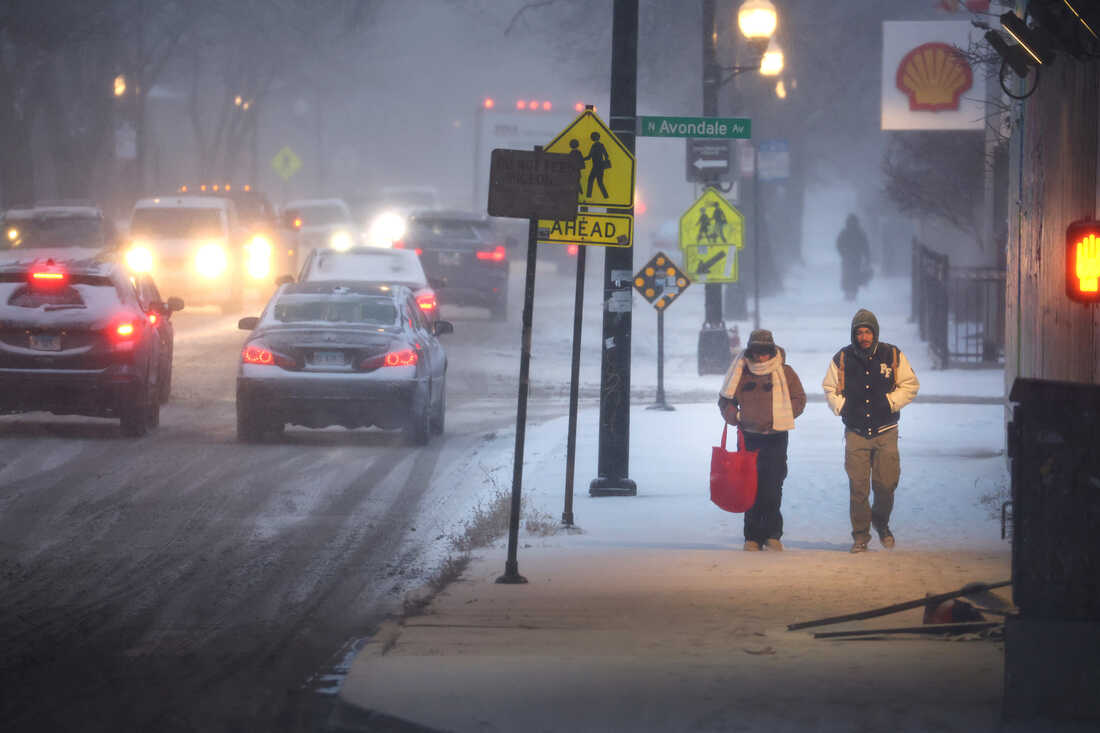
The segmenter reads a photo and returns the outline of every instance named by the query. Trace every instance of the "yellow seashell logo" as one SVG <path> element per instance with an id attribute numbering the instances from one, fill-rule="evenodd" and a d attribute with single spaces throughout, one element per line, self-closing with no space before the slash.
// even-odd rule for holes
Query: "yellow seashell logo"
<path id="1" fill-rule="evenodd" d="M 896 74 L 896 87 L 908 96 L 910 109 L 926 111 L 958 110 L 961 95 L 972 87 L 973 81 L 971 68 L 957 49 L 947 44 L 937 42 L 924 44 L 913 49 L 899 63 Z"/>

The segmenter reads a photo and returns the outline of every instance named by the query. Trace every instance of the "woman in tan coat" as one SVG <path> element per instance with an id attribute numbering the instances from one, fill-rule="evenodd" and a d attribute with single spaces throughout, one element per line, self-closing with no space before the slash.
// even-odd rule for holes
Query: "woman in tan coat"
<path id="1" fill-rule="evenodd" d="M 760 329 L 753 331 L 744 352 L 736 358 L 727 373 L 718 402 L 721 413 L 728 424 L 738 426 L 743 434 L 747 451 L 757 451 L 758 489 L 755 503 L 744 515 L 744 550 L 758 551 L 764 548 L 775 551 L 783 550 L 781 541 L 783 522 L 781 511 L 782 485 L 787 473 L 788 432 L 794 428 L 794 420 L 805 410 L 806 396 L 797 374 L 785 361 L 784 351 L 776 346 L 771 331 Z"/>

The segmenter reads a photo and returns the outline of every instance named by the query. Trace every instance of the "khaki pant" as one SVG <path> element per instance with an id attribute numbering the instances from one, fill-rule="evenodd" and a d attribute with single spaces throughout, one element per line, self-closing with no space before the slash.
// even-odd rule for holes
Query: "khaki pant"
<path id="1" fill-rule="evenodd" d="M 858 542 L 869 542 L 871 525 L 879 532 L 888 529 L 894 500 L 894 493 L 900 479 L 900 460 L 898 448 L 898 429 L 894 428 L 870 438 L 864 437 L 850 431 L 845 431 L 845 468 L 850 482 L 850 515 L 853 539 Z M 874 494 L 872 506 L 868 500 L 872 489 Z"/>

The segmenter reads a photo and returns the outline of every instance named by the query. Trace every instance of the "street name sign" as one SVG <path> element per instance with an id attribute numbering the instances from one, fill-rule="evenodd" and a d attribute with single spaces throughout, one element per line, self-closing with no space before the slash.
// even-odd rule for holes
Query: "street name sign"
<path id="1" fill-rule="evenodd" d="M 684 272 L 695 281 L 707 283 L 738 282 L 739 278 L 738 256 L 737 251 L 744 248 L 744 216 L 715 189 L 708 187 L 696 202 L 681 216 L 679 231 L 679 245 L 684 254 Z"/>
<path id="2" fill-rule="evenodd" d="M 564 218 L 541 218 L 538 223 L 539 241 L 570 244 L 631 247 L 634 195 L 635 157 L 590 108 L 584 111 L 543 149 L 549 153 L 566 154 L 575 160 L 580 172 L 576 179 L 576 203 L 582 206 L 629 210 L 624 212 L 587 212 L 570 221 Z"/>
<path id="3" fill-rule="evenodd" d="M 487 212 L 492 216 L 522 218 L 552 217 L 556 219 L 572 219 L 577 214 L 577 182 L 580 171 L 577 160 L 570 155 L 525 150 L 494 149 L 491 154 L 491 162 Z"/>
<path id="4" fill-rule="evenodd" d="M 538 228 L 538 241 L 550 243 L 593 245 L 619 247 L 631 247 L 633 216 L 626 214 L 594 213 L 585 212 L 577 214 L 576 219 L 540 220 Z"/>
<path id="5" fill-rule="evenodd" d="M 751 137 L 751 118 L 674 117 L 658 116 L 642 116 L 638 118 L 637 135 L 652 137 L 747 139 Z"/>
<path id="6" fill-rule="evenodd" d="M 691 284 L 690 280 L 665 253 L 659 252 L 635 275 L 633 283 L 636 290 L 650 303 L 660 311 L 669 305 Z"/>

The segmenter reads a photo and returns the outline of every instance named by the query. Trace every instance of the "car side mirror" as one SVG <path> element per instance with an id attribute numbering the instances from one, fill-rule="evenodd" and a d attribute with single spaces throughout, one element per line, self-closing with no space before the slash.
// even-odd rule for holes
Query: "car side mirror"
<path id="1" fill-rule="evenodd" d="M 172 296 L 174 297 L 169 297 L 165 304 L 166 309 L 171 312 L 184 310 L 185 305 L 182 298 Z"/>
<path id="2" fill-rule="evenodd" d="M 441 320 L 434 323 L 434 331 L 436 335 L 452 334 L 454 331 L 454 327 L 452 323 L 448 321 Z"/>
<path id="3" fill-rule="evenodd" d="M 295 282 L 294 276 L 289 274 L 285 274 L 276 278 L 275 282 L 276 286 L 281 286 L 286 284 L 290 284 Z"/>
<path id="4" fill-rule="evenodd" d="M 259 317 L 243 317 L 238 322 L 238 329 L 243 330 L 254 330 L 258 325 L 259 321 Z"/>

